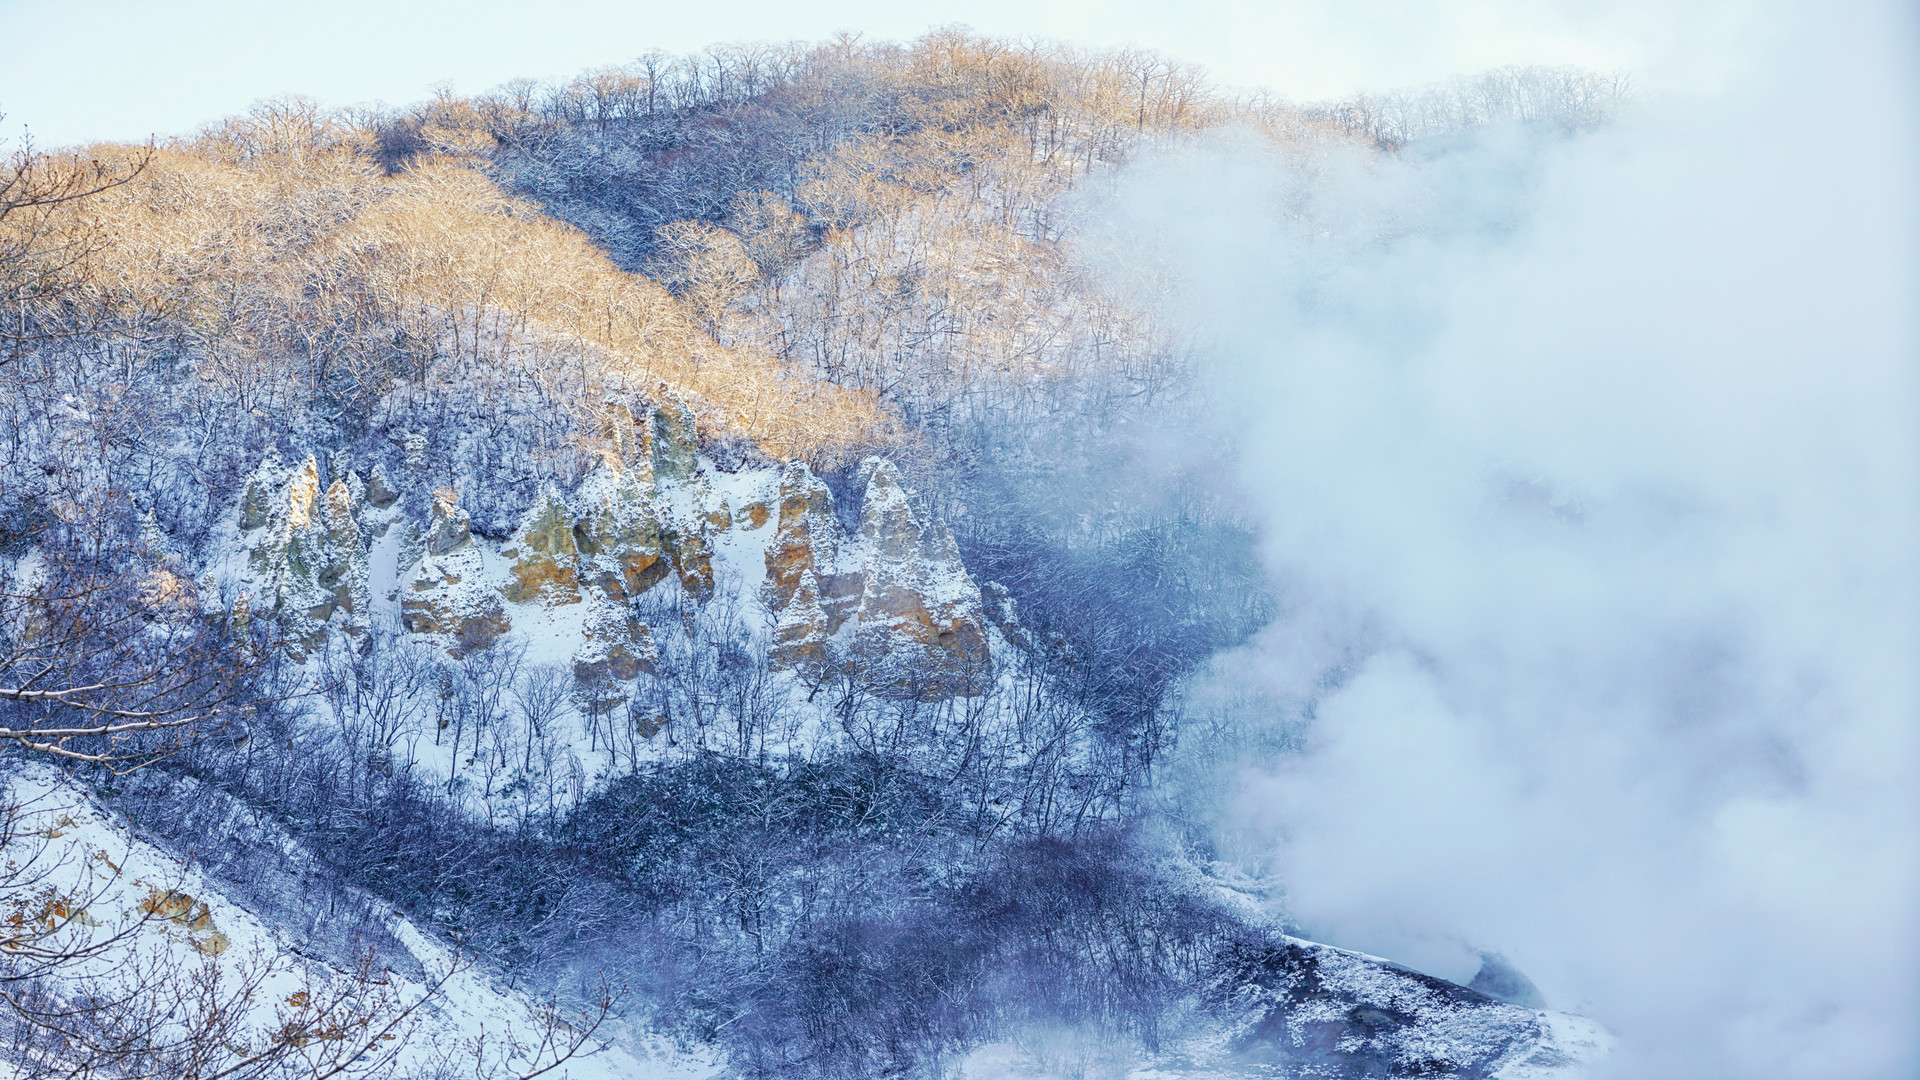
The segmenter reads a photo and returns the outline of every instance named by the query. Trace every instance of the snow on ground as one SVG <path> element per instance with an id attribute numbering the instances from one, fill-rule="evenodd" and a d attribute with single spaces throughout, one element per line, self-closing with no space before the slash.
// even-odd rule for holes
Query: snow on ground
<path id="1" fill-rule="evenodd" d="M 1371 1080 L 1371 1074 L 1330 1072 L 1310 1065 L 1297 1071 L 1269 1060 L 1249 1059 L 1236 1052 L 1228 1029 L 1210 1025 L 1209 1030 L 1155 1055 L 1070 1032 L 1055 1032 L 1018 1042 L 1002 1041 L 978 1047 L 959 1061 L 957 1073 L 960 1080 L 1080 1080 L 1093 1075 L 1125 1076 L 1126 1080 L 1238 1080 L 1310 1077 L 1328 1080 Z M 1539 1013 L 1541 1040 L 1515 1048 L 1509 1059 L 1496 1063 L 1484 1076 L 1489 1080 L 1580 1080 L 1591 1075 L 1611 1046 L 1611 1037 L 1595 1022 L 1563 1013 Z"/>
<path id="2" fill-rule="evenodd" d="M 0 903 L 39 907 L 48 887 L 79 902 L 53 940 L 70 946 L 101 945 L 98 955 L 61 966 L 49 981 L 56 991 L 146 984 L 173 990 L 204 965 L 216 965 L 227 980 L 243 980 L 249 971 L 263 972 L 244 1024 L 257 1035 L 285 1022 L 287 1002 L 304 992 L 316 998 L 352 984 L 353 974 L 312 958 L 312 951 L 239 905 L 188 863 L 134 836 L 129 828 L 50 768 L 31 767 L 11 777 L 8 800 L 15 808 L 16 827 L 4 854 L 17 870 Z M 438 992 L 413 1013 L 392 1072 L 398 1077 L 450 1054 L 472 1062 L 476 1048 L 486 1047 L 489 1060 L 499 1060 L 503 1035 L 533 1044 L 544 1028 L 536 1002 L 493 981 L 488 975 L 387 907 L 380 911 L 389 933 L 409 951 L 416 972 L 386 971 L 391 998 L 402 1006 L 421 1002 L 433 980 L 446 976 Z M 571 1080 L 705 1080 L 721 1070 L 712 1055 L 683 1050 L 656 1033 L 634 1029 L 616 1017 L 570 1061 L 546 1075 Z M 520 1075 L 530 1061 L 508 1054 L 503 1075 Z"/>
<path id="3" fill-rule="evenodd" d="M 1535 1047 L 1519 1049 L 1507 1060 L 1500 1063 L 1491 1075 L 1494 1080 L 1566 1080 L 1584 1075 L 1611 1052 L 1614 1037 L 1595 1021 L 1571 1014 L 1547 1011 L 1539 1014 L 1544 1038 Z"/>
<path id="4" fill-rule="evenodd" d="M 958 1063 L 961 1080 L 1073 1080 L 1090 1075 L 1124 1076 L 1129 1080 L 1238 1080 L 1255 1077 L 1294 1080 L 1369 1080 L 1382 1075 L 1437 1075 L 1466 1080 L 1582 1080 L 1610 1053 L 1612 1037 L 1596 1022 L 1568 1014 L 1511 1006 L 1396 966 L 1385 959 L 1288 937 L 1286 962 L 1249 979 L 1224 1010 L 1190 1014 L 1169 1030 L 1186 1030 L 1185 1037 L 1168 1039 L 1156 1054 L 1074 1029 L 1042 1031 L 976 1048 Z"/>

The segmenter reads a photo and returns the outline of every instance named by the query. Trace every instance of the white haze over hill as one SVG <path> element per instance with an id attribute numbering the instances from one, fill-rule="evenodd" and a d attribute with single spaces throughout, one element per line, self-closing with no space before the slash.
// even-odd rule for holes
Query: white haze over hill
<path id="1" fill-rule="evenodd" d="M 1620 1036 L 1609 1072 L 1632 1077 L 1908 1078 L 1917 1068 L 1916 737 L 1916 495 L 1915 86 L 1911 19 L 1889 4 L 1870 16 L 1788 20 L 1713 99 L 1659 100 L 1604 132 L 1540 148 L 1509 132 L 1440 155 L 1291 157 L 1250 139 L 1169 152 L 1130 171 L 1092 238 L 1109 251 L 1157 247 L 1175 281 L 1175 312 L 1203 333 L 1216 369 L 1219 413 L 1240 437 L 1240 479 L 1264 524 L 1264 551 L 1288 613 L 1258 641 L 1216 666 L 1215 684 L 1260 690 L 1310 716 L 1305 754 L 1248 763 L 1230 813 L 1286 884 L 1285 914 L 1311 935 L 1465 980 L 1480 949 L 1505 953 L 1554 1006 L 1593 1015 Z"/>

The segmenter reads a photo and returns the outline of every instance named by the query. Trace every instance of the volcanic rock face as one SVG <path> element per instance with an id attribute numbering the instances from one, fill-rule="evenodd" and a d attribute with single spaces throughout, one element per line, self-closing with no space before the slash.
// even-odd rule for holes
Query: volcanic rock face
<path id="1" fill-rule="evenodd" d="M 366 499 L 372 507 L 383 510 L 392 506 L 399 498 L 399 492 L 388 478 L 384 466 L 377 463 L 372 468 L 367 484 Z"/>
<path id="2" fill-rule="evenodd" d="M 501 554 L 516 560 L 511 568 L 512 577 L 503 588 L 506 599 L 516 603 L 543 602 L 552 605 L 578 603 L 581 598 L 578 579 L 578 554 L 573 516 L 557 492 L 548 487 Z"/>
<path id="3" fill-rule="evenodd" d="M 665 578 L 671 570 L 662 538 L 660 520 L 651 495 L 651 469 L 622 471 L 604 463 L 585 481 L 577 498 L 582 510 L 574 528 L 582 581 L 614 601 L 638 596 Z"/>
<path id="4" fill-rule="evenodd" d="M 714 491 L 703 473 L 674 490 L 673 509 L 662 538 L 670 551 L 683 589 L 688 595 L 704 603 L 712 598 L 716 587 L 712 562 L 715 536 L 731 528 L 732 516 L 724 496 Z M 656 477 L 660 475 L 656 461 Z"/>
<path id="5" fill-rule="evenodd" d="M 323 518 L 327 541 L 324 550 L 324 559 L 316 579 L 318 584 L 329 591 L 331 607 L 319 620 L 326 621 L 337 611 L 346 615 L 345 630 L 356 635 L 364 631 L 370 603 L 368 588 L 368 566 L 356 513 L 362 501 L 356 497 L 357 478 L 349 473 L 334 480 L 326 492 Z"/>
<path id="6" fill-rule="evenodd" d="M 761 595 L 762 602 L 775 614 L 771 660 L 776 667 L 797 670 L 810 680 L 824 675 L 831 661 L 827 642 L 845 618 L 845 604 L 835 603 L 838 617 L 830 619 L 823 604 L 821 576 L 832 576 L 842 539 L 831 492 L 803 463 L 796 462 L 786 465 L 779 485 L 777 530 L 765 554 L 766 576 Z"/>
<path id="7" fill-rule="evenodd" d="M 586 641 L 574 658 L 575 674 L 604 701 L 657 663 L 658 648 L 629 605 L 670 578 L 686 598 L 705 605 L 721 590 L 723 559 L 765 561 L 758 598 L 772 618 L 771 665 L 811 681 L 845 675 L 891 697 L 931 699 L 978 692 L 992 677 L 988 644 L 991 622 L 948 530 L 916 508 L 889 462 L 871 458 L 860 467 L 863 489 L 859 529 L 847 535 L 829 488 L 802 463 L 789 463 L 778 473 L 715 474 L 697 455 L 694 414 L 676 400 L 642 413 L 610 400 L 598 413 L 598 464 L 571 494 L 547 485 L 504 543 L 479 537 L 452 487 L 433 493 L 426 522 L 404 520 L 407 490 L 419 491 L 432 448 L 417 434 L 402 440 L 407 464 L 397 481 L 377 463 L 360 480 L 344 454 L 330 460 L 335 478 L 323 488 L 315 458 L 289 470 L 269 457 L 244 488 L 237 516 L 248 560 L 245 585 L 248 613 L 277 619 L 297 660 L 324 643 L 329 626 L 359 636 L 368 625 L 370 551 L 379 547 L 404 627 L 437 638 L 456 656 L 489 646 L 523 616 L 547 627 L 569 607 Z M 1009 599 L 995 593 L 995 618 L 1010 641 L 1018 633 Z M 757 577 L 759 567 L 735 564 L 727 580 Z"/>
<path id="8" fill-rule="evenodd" d="M 906 697 L 938 698 L 978 692 L 991 681 L 992 671 L 979 589 L 965 570 L 950 531 L 916 512 L 889 462 L 870 458 L 860 470 L 867 476 L 858 539 L 850 544 L 841 532 L 830 491 L 802 465 L 790 465 L 781 479 L 779 525 L 766 555 L 767 581 L 761 598 L 776 615 L 773 661 L 815 677 L 830 670 L 850 674 L 886 693 Z"/>
<path id="9" fill-rule="evenodd" d="M 451 639 L 450 651 L 460 654 L 490 645 L 511 627 L 497 591 L 486 581 L 484 558 L 472 539 L 469 516 L 454 503 L 452 491 L 436 493 L 432 503 L 432 522 L 426 534 L 424 554 L 402 589 L 401 608 L 403 623 L 413 633 L 443 635 Z"/>
<path id="10" fill-rule="evenodd" d="M 652 479 L 658 484 L 674 483 L 693 479 L 697 466 L 696 454 L 697 442 L 694 414 L 676 397 L 668 395 L 666 402 L 654 410 L 650 419 Z"/>
<path id="11" fill-rule="evenodd" d="M 425 536 L 425 549 L 428 556 L 443 556 L 468 547 L 472 544 L 471 516 L 457 505 L 457 493 L 449 489 L 434 493 L 432 502 L 431 521 Z"/>
<path id="12" fill-rule="evenodd" d="M 641 673 L 654 671 L 659 651 L 652 640 L 649 628 L 638 623 L 625 607 L 601 598 L 594 598 L 582 629 L 586 641 L 573 655 L 575 679 L 584 685 L 631 681 Z"/>
<path id="13" fill-rule="evenodd" d="M 862 503 L 861 541 L 865 550 L 854 655 L 879 669 L 893 685 L 924 697 L 943 697 L 982 690 L 992 675 L 979 589 L 967 574 L 950 531 L 942 524 L 924 519 L 913 510 L 889 463 L 875 460 L 866 469 L 869 475 Z"/>
<path id="14" fill-rule="evenodd" d="M 616 398 L 605 401 L 600 435 L 606 444 L 602 452 L 602 461 L 616 472 L 628 474 L 642 487 L 651 490 L 653 481 L 650 414 L 636 419 L 628 405 Z"/>
<path id="15" fill-rule="evenodd" d="M 366 559 L 357 522 L 355 489 L 344 477 L 336 478 L 321 497 L 317 459 L 310 456 L 302 465 L 287 470 L 270 454 L 244 487 L 238 522 L 247 562 L 242 584 L 252 615 L 271 614 L 278 623 L 290 655 L 299 661 L 324 642 L 330 625 L 355 636 L 365 631 L 368 607 Z"/>

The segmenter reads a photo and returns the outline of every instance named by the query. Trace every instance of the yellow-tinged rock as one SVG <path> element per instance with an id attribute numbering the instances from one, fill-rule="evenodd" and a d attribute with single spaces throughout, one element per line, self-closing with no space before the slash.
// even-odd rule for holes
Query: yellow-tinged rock
<path id="1" fill-rule="evenodd" d="M 582 511 L 573 529 L 582 583 L 598 589 L 606 598 L 617 601 L 639 596 L 671 572 L 659 514 L 639 472 L 621 472 L 603 463 L 588 477 L 576 499 Z"/>
<path id="2" fill-rule="evenodd" d="M 637 622 L 625 606 L 602 599 L 595 599 L 583 623 L 584 643 L 573 657 L 575 678 L 586 685 L 630 682 L 643 672 L 654 672 L 658 658 L 658 649 L 651 636 L 650 628 Z"/>
<path id="3" fill-rule="evenodd" d="M 829 619 L 823 600 L 841 607 L 849 584 L 831 571 L 843 540 L 830 491 L 802 462 L 790 462 L 783 471 L 777 497 L 778 512 L 776 530 L 765 552 L 766 577 L 760 597 L 775 617 L 769 662 L 777 669 L 795 669 L 808 678 L 819 678 L 833 662 L 828 649 Z M 835 583 L 834 596 L 823 597 L 822 577 Z"/>
<path id="4" fill-rule="evenodd" d="M 861 546 L 864 552 L 853 656 L 894 693 L 931 699 L 979 692 L 991 683 L 992 668 L 979 589 L 967 573 L 950 532 L 942 524 L 921 518 L 897 480 L 891 463 L 872 458 L 861 467 L 868 477 L 862 501 Z"/>
<path id="5" fill-rule="evenodd" d="M 542 602 L 553 605 L 577 604 L 581 599 L 578 576 L 579 562 L 573 515 L 559 495 L 549 488 L 543 494 L 514 535 L 508 547 L 516 559 L 510 571 L 512 579 L 503 586 L 507 600 L 517 603 Z"/>

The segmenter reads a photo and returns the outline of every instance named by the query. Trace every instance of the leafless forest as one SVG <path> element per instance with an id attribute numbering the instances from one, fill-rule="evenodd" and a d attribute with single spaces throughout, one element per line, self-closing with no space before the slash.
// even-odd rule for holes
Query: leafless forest
<path id="1" fill-rule="evenodd" d="M 371 114 L 272 99 L 199 132 L 136 146 L 12 147 L 0 178 L 0 750 L 11 769 L 52 765 L 154 844 L 179 853 L 346 978 L 287 997 L 277 1024 L 247 1035 L 234 1026 L 265 976 L 153 967 L 110 987 L 73 973 L 113 944 L 62 945 L 86 898 L 16 862 L 1 883 L 0 1054 L 23 1076 L 391 1076 L 412 1006 L 382 988 L 398 946 L 370 905 L 389 905 L 452 946 L 460 962 L 549 1003 L 512 1054 L 442 1053 L 437 1075 L 529 1075 L 629 1023 L 720 1054 L 738 1076 L 936 1076 L 981 1043 L 1051 1032 L 1149 1051 L 1321 962 L 1220 896 L 1205 823 L 1186 816 L 1179 794 L 1233 734 L 1182 699 L 1182 678 L 1277 614 L 1249 520 L 1217 468 L 1233 446 L 1170 458 L 1153 449 L 1195 424 L 1194 347 L 1083 249 L 1080 212 L 1139 153 L 1209 138 L 1258 139 L 1298 161 L 1445 153 L 1450 140 L 1495 125 L 1554 140 L 1604 124 L 1628 93 L 1621 80 L 1572 70 L 1510 69 L 1414 91 L 1309 105 L 1223 94 L 1178 61 L 938 32 L 916 41 L 731 46 Z M 796 679 L 769 663 L 764 613 L 664 585 L 631 601 L 624 617 L 662 643 L 657 660 L 613 689 L 514 646 L 427 648 L 378 619 L 316 646 L 211 578 L 251 476 L 269 453 L 361 486 L 376 464 L 413 521 L 456 497 L 477 542 L 506 544 L 546 490 L 575 491 L 609 453 L 610 417 L 684 401 L 715 474 L 804 462 L 857 532 L 863 459 L 892 460 L 925 519 L 945 522 L 1009 652 L 977 695 L 904 693 L 847 665 Z M 1368 1043 L 1324 1058 L 1341 1075 L 1476 1075 L 1507 1045 L 1418 1061 Z M 1408 1018 L 1348 1023 L 1357 1045 Z M 447 767 L 400 752 L 411 738 Z"/>

